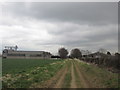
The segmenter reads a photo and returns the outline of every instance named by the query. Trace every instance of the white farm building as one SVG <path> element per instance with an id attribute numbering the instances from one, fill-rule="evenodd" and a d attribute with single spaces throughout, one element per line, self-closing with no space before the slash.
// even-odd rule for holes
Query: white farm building
<path id="1" fill-rule="evenodd" d="M 13 47 L 9 47 L 11 46 L 7 47 L 9 46 L 5 47 L 4 51 L 3 49 L 2 57 L 5 58 L 29 58 L 42 59 L 46 59 L 51 58 L 51 53 L 50 52 L 40 51 L 19 51 L 17 50 L 17 46 Z"/>

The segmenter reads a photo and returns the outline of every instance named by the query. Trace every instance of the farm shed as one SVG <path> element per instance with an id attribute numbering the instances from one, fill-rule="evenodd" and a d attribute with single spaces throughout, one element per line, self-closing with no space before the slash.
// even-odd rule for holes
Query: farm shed
<path id="1" fill-rule="evenodd" d="M 2 55 L 3 58 L 29 58 L 42 59 L 47 58 L 45 59 L 50 58 L 51 58 L 51 53 L 50 52 L 40 51 L 19 51 L 12 49 L 4 49 Z"/>

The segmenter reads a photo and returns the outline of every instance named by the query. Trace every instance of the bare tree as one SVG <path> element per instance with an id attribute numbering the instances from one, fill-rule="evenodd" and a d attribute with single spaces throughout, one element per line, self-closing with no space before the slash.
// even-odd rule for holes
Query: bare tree
<path id="1" fill-rule="evenodd" d="M 104 54 L 108 53 L 107 52 L 107 50 L 103 48 L 101 48 L 97 51 Z"/>
<path id="2" fill-rule="evenodd" d="M 67 57 L 68 53 L 67 49 L 63 48 L 60 48 L 58 51 L 58 53 L 62 59 L 65 59 Z"/>
<path id="3" fill-rule="evenodd" d="M 16 44 L 15 49 L 16 52 L 18 48 L 18 47 Z"/>
<path id="4" fill-rule="evenodd" d="M 76 49 L 72 49 L 70 57 L 71 56 L 73 58 L 81 58 L 82 56 L 82 55 L 79 49 L 75 48 Z"/>
<path id="5" fill-rule="evenodd" d="M 111 55 L 111 54 L 108 50 L 107 55 Z"/>
<path id="6" fill-rule="evenodd" d="M 120 53 L 116 52 L 115 55 L 116 56 L 120 56 Z"/>
<path id="7" fill-rule="evenodd" d="M 80 50 L 83 56 L 84 55 L 88 55 L 92 53 L 91 51 L 87 50 Z"/>

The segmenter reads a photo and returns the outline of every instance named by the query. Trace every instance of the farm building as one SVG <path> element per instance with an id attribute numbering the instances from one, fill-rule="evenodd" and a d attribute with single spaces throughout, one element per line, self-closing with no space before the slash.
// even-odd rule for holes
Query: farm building
<path id="1" fill-rule="evenodd" d="M 2 57 L 5 58 L 31 58 L 40 59 L 44 59 L 51 58 L 51 53 L 50 52 L 40 51 L 19 51 L 17 50 L 17 46 L 13 47 L 7 47 L 9 46 L 5 47 L 4 51 L 3 49 Z"/>
<path id="2" fill-rule="evenodd" d="M 90 58 L 102 58 L 107 57 L 107 55 L 103 53 L 97 52 L 93 53 L 92 53 L 88 55 L 83 55 L 83 58 L 87 58 L 85 57 Z"/>
<path id="3" fill-rule="evenodd" d="M 97 52 L 95 53 L 90 54 L 87 56 L 94 58 L 100 58 L 108 56 L 107 55 L 103 53 Z"/>

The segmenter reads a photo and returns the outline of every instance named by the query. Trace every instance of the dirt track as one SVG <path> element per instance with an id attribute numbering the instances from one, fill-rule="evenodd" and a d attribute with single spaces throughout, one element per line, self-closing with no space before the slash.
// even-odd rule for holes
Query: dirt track
<path id="1" fill-rule="evenodd" d="M 42 88 L 63 88 L 64 85 L 63 84 L 65 83 L 65 79 L 66 75 L 68 72 L 68 70 L 71 69 L 70 72 L 71 70 L 70 75 L 71 73 L 71 79 L 69 83 L 70 83 L 70 87 L 68 88 L 79 88 L 77 87 L 82 88 L 91 88 L 92 87 L 89 82 L 86 78 L 84 74 L 84 73 L 81 72 L 79 67 L 78 62 L 77 60 L 70 60 L 67 62 L 71 62 L 70 68 L 69 69 L 67 64 L 61 69 L 61 70 L 57 72 L 55 76 L 54 76 L 49 80 L 47 80 L 47 81 L 43 83 L 44 84 L 39 86 L 41 87 L 42 85 Z M 80 82 L 81 83 L 77 83 L 76 80 Z M 77 74 L 78 77 L 76 77 L 76 75 L 74 74 Z M 76 71 L 76 73 L 74 72 Z"/>
<path id="2" fill-rule="evenodd" d="M 71 70 L 71 74 L 72 78 L 71 83 L 71 88 L 77 88 L 75 77 L 74 69 L 73 64 L 72 62 Z"/>
<path id="3" fill-rule="evenodd" d="M 59 78 L 57 82 L 54 86 L 54 88 L 61 88 L 64 81 L 65 76 L 68 70 L 67 66 L 62 73 L 61 71 L 62 75 L 60 76 L 59 77 Z"/>

